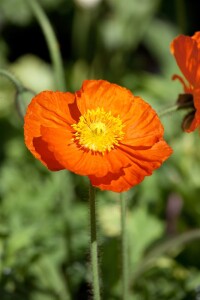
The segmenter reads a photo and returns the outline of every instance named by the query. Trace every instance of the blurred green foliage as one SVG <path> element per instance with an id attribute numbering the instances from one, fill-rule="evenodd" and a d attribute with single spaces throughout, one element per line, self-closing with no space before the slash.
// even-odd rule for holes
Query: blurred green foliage
<path id="1" fill-rule="evenodd" d="M 45 300 L 88 299 L 90 292 L 90 274 L 88 264 L 89 253 L 88 246 L 88 183 L 87 178 L 76 176 L 66 171 L 51 173 L 32 157 L 25 147 L 23 140 L 23 126 L 15 106 L 15 90 L 9 80 L 1 76 L 0 81 L 0 267 L 0 300 Z M 196 26 L 191 14 L 195 7 L 191 5 L 190 16 L 186 15 L 188 4 L 187 0 L 176 1 L 142 0 L 127 0 L 121 1 L 109 0 L 99 1 L 91 7 L 83 1 L 61 0 L 39 0 L 57 33 L 63 58 L 67 85 L 71 91 L 79 89 L 83 80 L 89 78 L 103 78 L 127 87 L 136 95 L 140 95 L 158 111 L 174 103 L 181 88 L 179 83 L 170 81 L 172 74 L 179 72 L 174 60 L 169 51 L 169 43 L 179 32 L 185 16 L 188 32 Z M 162 121 L 165 128 L 165 137 L 174 150 L 172 157 L 150 177 L 146 178 L 142 183 L 125 194 L 128 204 L 127 222 L 128 226 L 130 269 L 130 281 L 134 299 L 139 300 L 147 299 L 196 300 L 200 298 L 200 246 L 198 240 L 172 248 L 170 252 L 159 255 L 148 268 L 140 269 L 147 254 L 173 236 L 200 227 L 200 151 L 200 141 L 198 132 L 186 134 L 181 131 L 181 121 L 183 114 L 179 113 L 164 117 Z M 56 89 L 49 55 L 45 40 L 37 23 L 25 0 L 0 0 L 0 67 L 8 69 L 28 88 L 36 92 L 48 89 Z M 102 275 L 103 299 L 112 300 L 121 298 L 120 218 L 119 195 L 114 193 L 97 191 L 100 249 Z M 26 107 L 32 96 L 26 95 L 21 99 Z"/>

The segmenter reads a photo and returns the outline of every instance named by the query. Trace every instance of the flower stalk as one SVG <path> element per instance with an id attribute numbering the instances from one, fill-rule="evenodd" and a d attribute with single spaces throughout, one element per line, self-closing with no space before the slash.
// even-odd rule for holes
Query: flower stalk
<path id="1" fill-rule="evenodd" d="M 127 239 L 126 220 L 126 200 L 122 193 L 120 194 L 121 214 L 121 239 L 122 259 L 122 299 L 125 300 L 129 299 L 129 285 L 128 258 L 128 243 Z"/>
<path id="2" fill-rule="evenodd" d="M 183 109 L 190 109 L 194 107 L 194 104 L 193 99 L 192 101 L 184 102 L 186 103 L 177 102 L 176 104 L 169 107 L 165 109 L 160 111 L 159 113 L 158 111 L 158 116 L 161 117 L 162 117 L 178 110 Z M 179 97 L 180 99 L 180 96 Z"/>
<path id="3" fill-rule="evenodd" d="M 15 87 L 18 93 L 21 93 L 27 90 L 21 83 L 13 74 L 6 70 L 2 69 L 0 69 L 0 75 L 4 76 L 5 77 L 12 82 L 12 83 Z"/>
<path id="4" fill-rule="evenodd" d="M 92 277 L 93 297 L 94 300 L 99 300 L 101 299 L 100 294 L 100 287 L 98 258 L 98 254 L 97 235 L 97 231 L 96 212 L 96 208 L 95 193 L 95 189 L 90 183 L 89 193 L 89 197 L 90 215 L 90 237 L 91 241 L 90 250 L 91 259 Z"/>
<path id="5" fill-rule="evenodd" d="M 14 86 L 16 90 L 15 101 L 16 109 L 20 118 L 23 120 L 24 118 L 24 114 L 25 108 L 23 108 L 23 104 L 21 100 L 22 100 L 21 97 L 23 93 L 28 92 L 34 96 L 35 94 L 31 89 L 27 88 L 10 72 L 6 70 L 2 69 L 0 69 L 0 76 L 2 76 L 8 79 Z"/>
<path id="6" fill-rule="evenodd" d="M 64 74 L 63 64 L 60 51 L 58 42 L 56 36 L 52 27 L 44 11 L 37 1 L 35 0 L 27 0 L 27 2 L 33 13 L 37 19 L 40 25 L 46 40 L 50 54 L 54 70 L 55 76 L 56 88 L 61 91 L 66 91 L 65 75 Z"/>
<path id="7" fill-rule="evenodd" d="M 172 113 L 170 112 L 174 112 L 178 110 L 179 109 L 179 105 L 177 104 L 174 105 L 169 107 L 159 112 L 158 111 L 158 116 L 161 117 L 165 116 L 166 115 Z"/>

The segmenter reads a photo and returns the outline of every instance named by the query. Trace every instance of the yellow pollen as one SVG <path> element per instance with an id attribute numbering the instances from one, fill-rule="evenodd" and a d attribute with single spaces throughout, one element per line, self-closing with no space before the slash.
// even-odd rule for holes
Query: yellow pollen
<path id="1" fill-rule="evenodd" d="M 72 126 L 75 131 L 73 140 L 78 142 L 78 144 L 86 149 L 91 150 L 95 152 L 100 152 L 103 154 L 107 151 L 111 151 L 115 146 L 119 145 L 119 141 L 123 139 L 124 135 L 123 128 L 124 126 L 120 117 L 114 117 L 111 112 L 105 112 L 103 108 L 98 108 L 95 110 L 87 110 L 87 112 L 79 118 L 79 122 L 72 125 Z"/>

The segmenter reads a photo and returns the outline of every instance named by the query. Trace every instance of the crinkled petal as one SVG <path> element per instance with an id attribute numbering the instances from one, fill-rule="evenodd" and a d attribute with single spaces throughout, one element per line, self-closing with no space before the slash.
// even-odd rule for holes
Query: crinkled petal
<path id="1" fill-rule="evenodd" d="M 48 148 L 48 144 L 44 141 L 43 141 L 41 137 L 35 137 L 32 142 L 33 144 L 35 157 L 39 159 L 48 169 L 52 171 L 56 171 L 64 169 L 64 166 L 59 163 L 56 159 L 53 152 L 51 152 Z"/>
<path id="2" fill-rule="evenodd" d="M 131 92 L 126 89 L 102 80 L 92 80 L 84 82 L 81 90 L 74 95 L 69 93 L 49 92 L 44 92 L 36 96 L 32 101 L 27 110 L 24 127 L 26 144 L 30 151 L 44 164 L 51 170 L 67 169 L 77 174 L 89 176 L 92 184 L 101 188 L 119 192 L 127 190 L 142 181 L 144 177 L 150 175 L 154 169 L 158 168 L 161 164 L 171 153 L 171 149 L 163 140 L 163 128 L 155 111 L 146 103 L 141 98 L 133 96 Z M 72 124 L 78 123 L 81 115 L 84 116 L 88 109 L 92 109 L 102 108 L 116 117 L 121 118 L 123 126 L 124 136 L 111 150 L 103 153 L 96 151 L 90 150 L 79 144 L 76 133 L 75 128 Z"/>
<path id="3" fill-rule="evenodd" d="M 106 152 L 103 156 L 101 153 L 88 150 L 81 147 L 73 140 L 74 136 L 72 130 L 71 132 L 66 129 L 60 128 L 50 128 L 42 127 L 42 139 L 48 144 L 49 150 L 53 152 L 56 158 L 62 166 L 75 173 L 82 175 L 94 175 L 97 177 L 102 177 L 109 173 L 119 172 L 123 168 L 133 164 L 134 158 L 131 151 L 137 156 L 139 150 L 144 150 L 146 151 L 144 155 L 149 152 L 154 145 L 161 138 L 163 129 L 159 121 L 157 128 L 151 127 L 148 121 L 148 118 L 144 118 L 147 122 L 146 126 L 137 126 L 140 128 L 145 128 L 149 127 L 149 131 L 146 136 L 142 137 L 142 130 L 141 134 L 132 139 L 131 148 L 126 144 L 119 143 L 121 144 L 110 152 Z M 152 136 L 151 130 L 155 130 L 155 134 L 156 138 Z M 163 156 L 166 154 L 161 151 L 159 155 Z M 152 162 L 148 162 L 147 165 L 152 164 Z M 135 131 L 139 130 L 136 126 Z M 150 155 L 152 155 L 151 151 Z"/>
<path id="4" fill-rule="evenodd" d="M 115 84 L 110 83 L 104 80 L 84 80 L 82 87 L 76 94 L 77 102 L 78 107 L 83 115 L 88 109 L 92 110 L 92 109 L 96 110 L 97 107 L 104 108 L 105 111 L 111 112 L 113 116 L 119 116 L 119 114 L 122 119 L 128 113 L 132 105 L 134 97 L 130 91 L 125 88 L 119 86 Z"/>
<path id="5" fill-rule="evenodd" d="M 154 144 L 151 148 L 143 149 L 134 149 L 134 147 L 124 145 L 120 145 L 120 148 L 132 162 L 142 166 L 142 168 L 147 170 L 148 173 L 151 170 L 157 169 L 162 163 L 164 161 L 172 154 L 172 149 L 163 139 L 158 142 Z"/>
<path id="6" fill-rule="evenodd" d="M 192 37 L 192 39 L 194 39 L 197 43 L 198 48 L 200 49 L 200 31 L 196 32 L 195 33 Z"/>
<path id="7" fill-rule="evenodd" d="M 151 146 L 155 143 L 159 141 L 163 136 L 164 130 L 162 125 L 155 111 L 151 107 L 151 106 L 138 97 L 134 97 L 133 105 L 130 109 L 128 114 L 124 117 L 123 122 L 125 126 L 125 135 L 123 140 L 121 143 L 126 145 L 130 145 L 136 148 L 142 149 Z"/>
<path id="8" fill-rule="evenodd" d="M 70 93 L 54 92 L 48 91 L 44 91 L 39 94 L 33 98 L 27 109 L 24 122 L 24 131 L 25 143 L 27 147 L 36 158 L 38 159 L 51 170 L 58 170 L 64 168 L 60 164 L 55 158 L 53 153 L 49 151 L 47 146 L 45 142 L 41 140 L 41 125 L 46 126 L 53 127 L 57 127 L 61 126 L 65 127 L 69 127 L 69 124 L 76 122 L 76 121 L 80 114 L 76 105 L 74 95 Z"/>
<path id="9" fill-rule="evenodd" d="M 189 82 L 191 84 L 194 86 L 196 85 L 200 78 L 199 77 L 198 71 L 200 60 L 199 54 L 199 50 L 195 39 L 188 36 L 180 35 L 176 38 L 175 38 L 171 44 L 171 50 L 174 56 L 181 71 L 185 77 Z"/>
<path id="10" fill-rule="evenodd" d="M 198 49 L 198 56 L 197 65 L 198 63 L 197 71 L 196 82 L 196 86 L 200 86 L 200 67 L 199 69 L 200 61 L 200 31 L 198 32 L 197 32 L 192 36 L 192 40 L 193 39 L 196 41 Z"/>
<path id="11" fill-rule="evenodd" d="M 129 147 L 124 147 L 123 149 L 126 154 L 132 162 L 128 167 L 122 168 L 119 172 L 114 174 L 110 173 L 103 177 L 102 178 L 94 176 L 88 176 L 94 186 L 98 187 L 103 190 L 111 190 L 115 192 L 123 192 L 138 184 L 143 180 L 145 176 L 148 176 L 152 174 L 153 170 L 157 169 L 172 153 L 172 149 L 168 146 L 166 142 L 162 140 L 154 145 L 151 149 L 139 151 L 140 152 L 134 150 Z"/>
<path id="12" fill-rule="evenodd" d="M 88 150 L 81 147 L 75 142 L 73 140 L 74 137 L 73 132 L 66 129 L 61 128 L 52 128 L 42 127 L 41 131 L 42 135 L 42 140 L 47 144 L 50 151 L 54 153 L 55 157 L 59 163 L 69 170 L 80 175 L 87 175 L 94 174 L 97 176 L 103 176 L 109 172 L 115 172 L 121 169 L 122 166 L 127 166 L 130 162 L 130 160 L 122 155 L 121 156 L 121 152 L 115 149 L 110 152 L 103 155 L 97 152 L 96 153 Z"/>
<path id="13" fill-rule="evenodd" d="M 77 100 L 77 104 L 83 115 L 88 109 L 95 109 L 98 107 L 103 107 L 107 111 L 111 111 L 114 116 L 119 116 L 122 120 L 124 127 L 125 134 L 124 138 L 123 143 L 128 144 L 133 144 L 136 146 L 145 147 L 151 145 L 159 140 L 159 139 L 163 134 L 163 128 L 157 115 L 150 105 L 140 98 L 135 96 L 128 90 L 103 80 L 87 80 L 89 81 L 84 81 L 82 89 L 76 94 Z"/>
<path id="14" fill-rule="evenodd" d="M 128 181 L 128 176 L 126 177 L 125 174 L 124 169 L 122 169 L 118 172 L 114 173 L 109 173 L 102 177 L 98 177 L 94 175 L 92 175 L 88 176 L 90 180 L 92 185 L 99 188 L 103 190 L 109 190 L 115 192 L 121 192 L 126 191 L 132 187 L 133 185 L 127 181 L 126 180 L 127 179 Z M 124 178 L 125 176 L 126 178 L 125 180 Z"/>

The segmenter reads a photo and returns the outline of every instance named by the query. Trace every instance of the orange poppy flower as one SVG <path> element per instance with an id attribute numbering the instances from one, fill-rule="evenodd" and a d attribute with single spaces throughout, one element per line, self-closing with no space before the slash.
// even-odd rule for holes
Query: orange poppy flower
<path id="1" fill-rule="evenodd" d="M 183 86 L 184 92 L 185 94 L 181 96 L 178 102 L 180 106 L 187 106 L 191 108 L 191 110 L 186 116 L 183 122 L 183 129 L 187 132 L 191 132 L 200 126 L 200 32 L 196 32 L 192 37 L 180 35 L 173 40 L 170 47 L 172 54 L 173 54 L 180 69 L 185 78 L 178 75 L 174 75 L 172 79 L 179 79 Z"/>
<path id="2" fill-rule="evenodd" d="M 44 91 L 34 97 L 28 107 L 25 118 L 24 131 L 26 145 L 33 155 L 52 171 L 66 169 L 78 174 L 88 176 L 93 186 L 98 187 L 103 190 L 111 190 L 117 192 L 122 192 L 141 182 L 145 176 L 151 175 L 153 170 L 158 168 L 169 156 L 173 152 L 163 139 L 163 128 L 155 111 L 139 97 L 134 97 L 129 90 L 103 80 L 86 80 L 83 84 L 81 89 L 75 93 Z"/>

